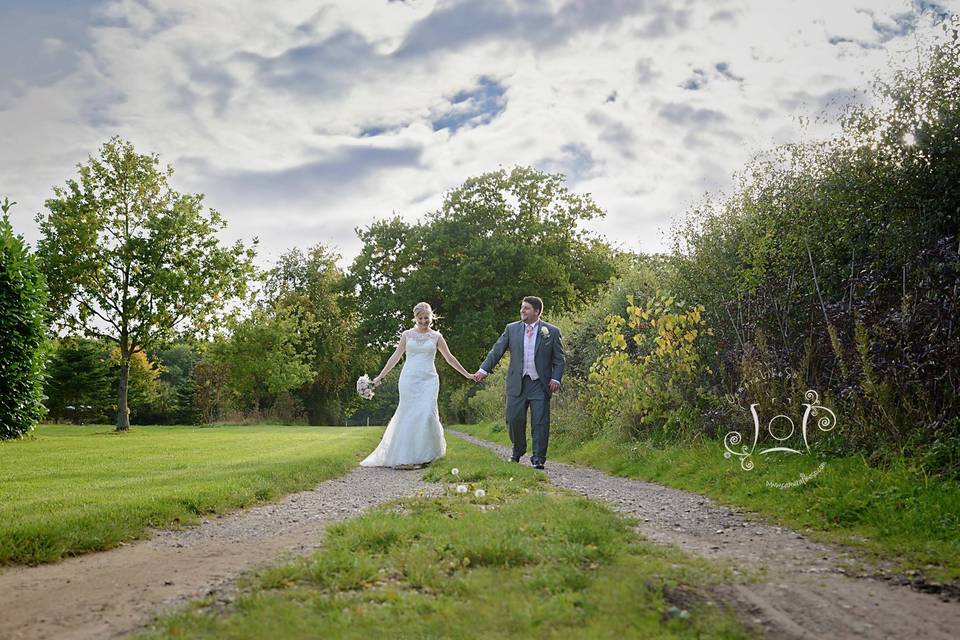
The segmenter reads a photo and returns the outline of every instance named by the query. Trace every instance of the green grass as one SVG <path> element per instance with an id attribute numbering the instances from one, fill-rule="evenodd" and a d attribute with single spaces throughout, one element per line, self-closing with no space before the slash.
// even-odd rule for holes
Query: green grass
<path id="1" fill-rule="evenodd" d="M 657 447 L 639 442 L 635 448 L 598 439 L 576 444 L 552 436 L 549 451 L 550 458 L 600 469 L 614 475 L 643 479 L 707 495 L 721 503 L 742 506 L 771 521 L 805 532 L 813 539 L 856 546 L 870 558 L 892 561 L 894 570 L 918 569 L 935 580 L 960 580 L 960 485 L 925 480 L 903 465 L 887 469 L 870 468 L 860 457 L 831 458 L 815 479 L 793 488 L 768 487 L 767 482 L 785 483 L 800 478 L 801 472 L 811 476 L 820 461 L 808 456 L 784 456 L 775 460 L 758 460 L 753 471 L 742 471 L 737 460 L 724 459 L 721 441 Z M 502 444 L 509 444 L 509 436 L 494 423 L 459 425 L 453 428 Z"/>
<path id="2" fill-rule="evenodd" d="M 318 481 L 344 474 L 377 444 L 383 428 L 354 428 L 275 426 L 225 426 L 209 427 L 167 426 L 133 427 L 128 433 L 117 433 L 109 426 L 41 425 L 30 438 L 0 443 L 0 564 L 52 562 L 68 555 L 110 548 L 145 535 L 147 527 L 174 527 L 198 522 L 201 514 L 226 512 L 260 502 L 269 502 L 289 493 L 314 487 Z"/>
<path id="3" fill-rule="evenodd" d="M 709 585 L 740 579 L 729 566 L 691 559 L 674 549 L 645 542 L 633 532 L 632 523 L 599 503 L 554 488 L 537 471 L 503 462 L 489 452 L 451 437 L 446 458 L 431 465 L 427 478 L 448 484 L 444 497 L 414 497 L 394 502 L 328 529 L 323 549 L 308 557 L 247 576 L 240 583 L 240 596 L 226 608 L 204 598 L 162 620 L 140 638 L 357 638 L 380 637 L 415 638 L 688 638 L 749 638 L 732 614 L 709 600 Z M 471 493 L 459 494 L 452 490 L 458 481 L 470 485 Z M 477 487 L 487 491 L 483 498 L 473 495 Z M 454 466 L 461 471 L 458 479 L 450 473 Z"/>

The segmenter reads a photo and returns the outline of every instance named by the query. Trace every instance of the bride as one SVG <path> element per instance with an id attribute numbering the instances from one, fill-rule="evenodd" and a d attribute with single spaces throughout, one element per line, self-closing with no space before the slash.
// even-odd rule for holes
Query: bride
<path id="1" fill-rule="evenodd" d="M 451 353 L 442 335 L 430 327 L 435 317 L 430 304 L 421 301 L 414 308 L 415 327 L 402 332 L 396 349 L 378 375 L 372 381 L 375 385 L 380 383 L 406 353 L 406 359 L 399 378 L 399 404 L 377 448 L 361 462 L 361 466 L 373 467 L 418 468 L 446 454 L 446 445 L 437 405 L 439 377 L 435 367 L 435 356 L 438 349 L 450 366 L 469 379 L 474 379 Z"/>

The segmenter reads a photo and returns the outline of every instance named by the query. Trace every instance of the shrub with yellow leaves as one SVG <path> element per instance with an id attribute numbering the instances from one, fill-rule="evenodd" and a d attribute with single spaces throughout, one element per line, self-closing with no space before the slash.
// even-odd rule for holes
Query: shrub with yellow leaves
<path id="1" fill-rule="evenodd" d="M 703 376 L 712 374 L 710 368 L 705 366 L 698 350 L 698 340 L 713 333 L 703 318 L 704 305 L 689 305 L 670 294 L 659 290 L 641 306 L 629 295 L 627 299 L 626 316 L 618 315 L 607 316 L 607 330 L 596 338 L 609 351 L 591 367 L 588 400 L 596 431 L 617 428 L 623 431 L 620 435 L 632 438 L 661 429 L 665 433 L 680 431 L 681 436 L 698 433 L 702 408 L 709 405 L 708 391 L 701 382 Z"/>

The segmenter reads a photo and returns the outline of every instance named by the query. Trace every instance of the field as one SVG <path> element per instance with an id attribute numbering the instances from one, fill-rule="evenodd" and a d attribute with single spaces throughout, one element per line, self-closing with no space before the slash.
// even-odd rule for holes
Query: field
<path id="1" fill-rule="evenodd" d="M 272 500 L 289 493 L 310 488 L 322 480 L 340 475 L 355 466 L 378 442 L 383 428 L 272 426 L 156 426 L 134 427 L 127 433 L 118 433 L 108 426 L 41 425 L 26 439 L 0 443 L 0 564 L 53 562 L 65 556 L 115 547 L 120 543 L 143 537 L 148 527 L 173 527 L 196 523 L 202 514 L 221 513 Z"/>

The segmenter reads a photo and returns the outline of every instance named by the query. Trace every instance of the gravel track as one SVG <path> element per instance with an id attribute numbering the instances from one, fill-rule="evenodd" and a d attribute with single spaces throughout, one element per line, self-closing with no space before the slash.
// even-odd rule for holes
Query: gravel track
<path id="1" fill-rule="evenodd" d="M 732 560 L 747 569 L 764 571 L 761 583 L 726 585 L 716 590 L 716 595 L 736 608 L 744 622 L 769 638 L 877 638 L 957 638 L 960 627 L 960 604 L 947 596 L 925 593 L 885 580 L 851 574 L 850 566 L 867 563 L 853 549 L 813 542 L 794 530 L 768 524 L 744 511 L 715 504 L 705 496 L 652 483 L 611 476 L 599 471 L 550 461 L 544 470 L 552 483 L 592 498 L 600 499 L 638 521 L 637 531 L 652 541 L 676 546 L 686 552 L 712 559 Z M 447 432 L 508 458 L 509 448 L 456 431 Z"/>

